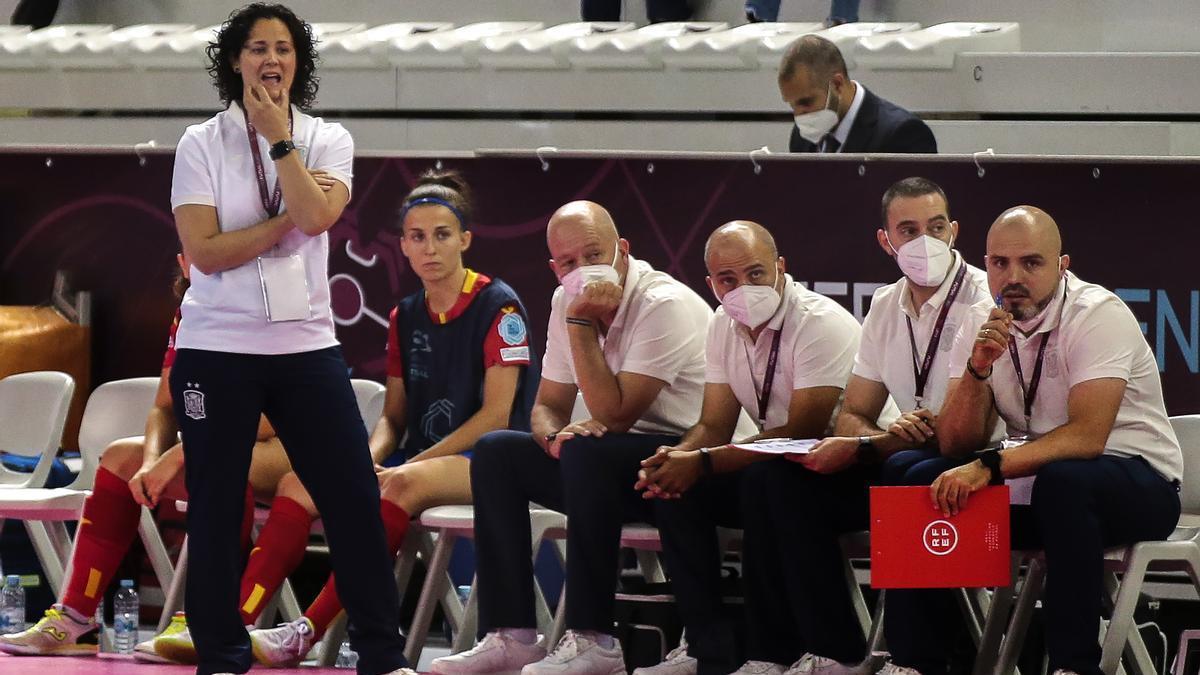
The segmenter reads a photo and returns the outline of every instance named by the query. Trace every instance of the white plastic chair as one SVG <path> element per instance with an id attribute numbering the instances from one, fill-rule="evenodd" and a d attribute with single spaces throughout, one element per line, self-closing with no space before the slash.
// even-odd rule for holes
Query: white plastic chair
<path id="1" fill-rule="evenodd" d="M 627 523 L 621 528 L 620 548 L 633 550 L 643 579 L 648 583 L 664 583 L 667 579 L 658 555 L 662 549 L 661 537 L 658 529 L 646 523 Z M 547 644 L 552 648 L 562 637 L 566 628 L 566 586 L 564 581 L 554 619 L 553 627 L 547 634 Z M 565 546 L 559 545 L 557 549 L 560 563 L 564 569 L 567 564 Z M 647 598 L 642 595 L 626 595 L 617 593 L 618 599 Z M 673 596 L 667 596 L 659 599 L 663 601 L 673 601 Z M 721 549 L 725 551 L 727 547 L 723 540 Z M 562 522 L 566 525 L 566 516 Z"/>
<path id="2" fill-rule="evenodd" d="M 76 489 L 91 489 L 102 452 L 113 442 L 121 438 L 140 437 L 144 432 L 148 413 L 154 404 L 159 382 L 158 377 L 143 377 L 113 381 L 101 385 L 92 392 L 86 405 L 79 433 L 79 444 L 83 466 L 76 479 L 69 487 Z"/>
<path id="3" fill-rule="evenodd" d="M 699 33 L 714 34 L 729 28 L 726 22 L 666 22 L 647 26 L 631 31 L 625 31 L 608 34 L 591 34 L 572 39 L 567 50 L 568 57 L 572 66 L 592 70 L 614 69 L 619 70 L 658 70 L 664 67 L 663 53 L 670 38 Z"/>
<path id="4" fill-rule="evenodd" d="M 0 518 L 20 518 L 25 525 L 49 584 L 55 595 L 59 594 L 63 580 L 68 576 L 71 544 L 64 522 L 78 520 L 93 482 L 100 454 L 113 441 L 144 429 L 146 412 L 152 403 L 157 384 L 157 378 L 138 378 L 107 383 L 97 388 L 90 396 L 83 415 L 79 436 L 83 465 L 79 475 L 69 486 L 62 488 L 11 488 L 0 490 Z M 160 560 L 155 563 L 155 573 L 162 571 Z M 171 568 L 166 560 L 166 571 Z"/>
<path id="5" fill-rule="evenodd" d="M 637 25 L 631 22 L 574 22 L 555 26 L 531 33 L 508 33 L 484 37 L 481 41 L 481 49 L 478 56 L 481 65 L 486 68 L 526 70 L 541 69 L 569 69 L 571 64 L 566 50 L 569 41 L 578 37 L 599 34 L 609 34 L 634 30 Z"/>
<path id="6" fill-rule="evenodd" d="M 1130 547 L 1109 551 L 1105 559 L 1109 571 L 1123 573 L 1119 585 L 1110 577 L 1109 591 L 1115 593 L 1112 617 L 1104 638 L 1100 668 L 1107 673 L 1114 672 L 1127 645 L 1134 622 L 1134 611 L 1142 589 L 1147 571 L 1186 571 L 1194 587 L 1200 593 L 1200 527 L 1192 525 L 1176 526 L 1176 530 L 1164 541 L 1140 542 Z M 1187 415 L 1170 418 L 1182 449 L 1185 466 L 1180 498 L 1184 515 L 1200 516 L 1200 415 Z M 1134 659 L 1139 662 L 1135 667 L 1144 672 L 1154 672 L 1153 663 L 1135 648 Z"/>
<path id="7" fill-rule="evenodd" d="M 411 33 L 395 37 L 387 45 L 387 56 L 391 64 L 402 69 L 474 69 L 479 67 L 479 54 L 482 49 L 482 41 L 485 37 L 517 33 L 533 33 L 544 28 L 543 22 L 519 21 L 494 21 L 475 23 L 447 30 L 442 30 L 426 33 Z"/>
<path id="8" fill-rule="evenodd" d="M 458 652 L 470 647 L 474 643 L 477 621 L 477 602 L 474 580 L 465 608 L 458 597 L 447 572 L 455 542 L 460 538 L 474 538 L 474 508 L 468 505 L 436 507 L 426 510 L 417 521 L 426 534 L 418 544 L 427 563 L 426 577 L 407 638 L 405 654 L 410 663 L 417 663 L 425 643 L 435 606 L 441 604 L 456 636 L 453 651 Z M 566 517 L 558 512 L 535 507 L 530 509 L 532 555 L 536 556 L 543 540 L 565 537 Z M 539 629 L 544 633 L 548 631 L 553 620 L 539 585 L 534 582 L 535 604 Z M 428 534 L 436 534 L 436 542 L 430 551 Z M 411 547 L 405 551 L 406 555 L 415 555 L 416 551 Z"/>
<path id="9" fill-rule="evenodd" d="M 38 458 L 34 471 L 30 473 L 11 471 L 0 465 L 0 489 L 43 487 L 48 479 L 51 466 L 58 452 L 75 384 L 70 376 L 62 372 L 39 371 L 12 375 L 0 380 L 0 450 L 14 455 Z"/>
<path id="10" fill-rule="evenodd" d="M 394 39 L 412 35 L 418 35 L 446 31 L 454 28 L 453 24 L 441 22 L 400 22 L 376 26 L 364 31 L 338 35 L 327 35 L 322 37 L 320 51 L 323 68 L 345 69 L 354 68 L 382 68 L 390 66 L 387 55 L 387 45 Z"/>
<path id="11" fill-rule="evenodd" d="M 1104 634 L 1100 669 L 1107 674 L 1122 672 L 1121 660 L 1123 653 L 1127 656 L 1127 664 L 1133 673 L 1150 675 L 1156 670 L 1139 632 L 1133 630 L 1134 612 L 1148 571 L 1186 572 L 1193 586 L 1200 593 L 1200 527 L 1196 520 L 1200 515 L 1200 437 L 1200 415 L 1187 415 L 1169 418 L 1181 446 L 1185 467 L 1180 496 L 1182 508 L 1181 522 L 1165 541 L 1148 541 L 1108 550 L 1105 554 L 1106 589 L 1113 603 L 1112 617 Z M 1013 672 L 1035 604 L 1043 589 L 1045 578 L 1045 564 L 1039 550 L 1014 554 L 1028 562 L 1028 572 L 1015 601 L 1016 605 L 1001 644 L 995 672 L 1004 675 Z M 989 617 L 989 622 L 1002 619 Z"/>
<path id="12" fill-rule="evenodd" d="M 857 66 L 878 70 L 910 69 L 915 70 L 952 70 L 958 54 L 970 52 L 1020 52 L 1020 25 L 1013 22 L 947 22 L 918 30 L 865 36 L 860 39 L 857 46 Z"/>
<path id="13" fill-rule="evenodd" d="M 386 390 L 385 386 L 375 381 L 363 379 L 352 379 L 351 384 L 354 391 L 362 419 L 369 435 L 382 415 L 385 399 Z"/>
<path id="14" fill-rule="evenodd" d="M 141 377 L 114 381 L 103 384 L 94 391 L 88 400 L 79 434 L 82 468 L 70 488 L 91 490 L 104 450 L 115 441 L 122 439 L 143 441 L 147 416 L 154 404 L 159 384 L 158 377 Z M 172 582 L 174 569 L 150 510 L 143 508 L 139 517 L 138 532 L 160 587 L 166 590 Z"/>

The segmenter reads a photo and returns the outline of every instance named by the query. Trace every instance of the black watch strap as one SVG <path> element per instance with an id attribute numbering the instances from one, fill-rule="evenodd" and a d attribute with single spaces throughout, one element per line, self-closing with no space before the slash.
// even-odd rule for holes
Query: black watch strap
<path id="1" fill-rule="evenodd" d="M 982 465 L 989 469 L 991 476 L 990 485 L 999 485 L 1003 484 L 1004 480 L 1001 467 L 1002 458 L 998 449 L 993 448 L 981 452 L 976 456 Z"/>
<path id="2" fill-rule="evenodd" d="M 859 444 L 856 450 L 856 460 L 859 464 L 868 465 L 872 465 L 878 463 L 880 459 L 880 454 L 879 450 L 873 443 L 870 436 L 858 436 Z"/>
<path id="3" fill-rule="evenodd" d="M 992 367 L 989 367 L 986 373 L 981 373 L 974 368 L 968 359 L 966 367 L 966 370 L 971 376 L 980 381 L 985 381 L 989 379 L 993 371 Z"/>
<path id="4" fill-rule="evenodd" d="M 272 160 L 278 160 L 284 157 L 295 149 L 296 146 L 292 140 L 285 140 L 274 144 L 270 148 L 269 155 Z"/>
<path id="5" fill-rule="evenodd" d="M 701 460 L 702 462 L 703 474 L 707 476 L 712 475 L 714 471 L 712 457 L 710 448 L 705 447 L 699 449 Z"/>

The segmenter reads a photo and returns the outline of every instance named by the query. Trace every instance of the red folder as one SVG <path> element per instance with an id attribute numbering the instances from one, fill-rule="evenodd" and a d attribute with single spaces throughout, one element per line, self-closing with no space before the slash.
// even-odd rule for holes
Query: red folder
<path id="1" fill-rule="evenodd" d="M 1005 486 L 986 487 L 971 495 L 965 508 L 956 515 L 947 518 L 932 505 L 929 486 L 913 487 L 872 487 L 870 493 L 871 527 L 871 584 L 873 588 L 943 588 L 1007 586 L 1011 582 L 1010 555 L 1009 487 Z"/>

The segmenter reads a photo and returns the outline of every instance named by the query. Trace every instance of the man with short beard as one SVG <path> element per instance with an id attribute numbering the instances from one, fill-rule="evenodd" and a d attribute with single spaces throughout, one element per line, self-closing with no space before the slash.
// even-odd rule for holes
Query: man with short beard
<path id="1" fill-rule="evenodd" d="M 1056 674 L 1099 675 L 1100 651 L 1098 643 L 1104 548 L 1169 537 L 1180 515 L 1179 488 L 1183 465 L 1180 447 L 1166 415 L 1157 363 L 1132 313 L 1113 292 L 1068 273 L 1070 257 L 1063 254 L 1058 226 L 1046 212 L 1028 205 L 1005 210 L 988 231 L 986 262 L 990 291 L 998 296 L 996 303 L 979 303 L 963 323 L 951 355 L 952 380 L 938 423 L 941 450 L 950 469 L 927 465 L 933 502 L 948 517 L 968 507 L 971 493 L 1009 478 L 1034 476 L 1031 504 L 1013 506 L 1013 547 L 1044 549 L 1047 571 L 1045 620 L 1050 667 Z M 889 621 L 922 623 L 910 634 L 943 641 L 954 634 L 953 616 L 915 617 L 889 605 Z M 892 674 L 945 673 L 945 661 L 919 665 L 894 658 L 900 652 L 911 652 L 911 645 L 899 645 L 889 636 L 893 655 Z M 1010 440 L 1002 449 L 982 449 L 999 417 L 1008 425 Z"/>

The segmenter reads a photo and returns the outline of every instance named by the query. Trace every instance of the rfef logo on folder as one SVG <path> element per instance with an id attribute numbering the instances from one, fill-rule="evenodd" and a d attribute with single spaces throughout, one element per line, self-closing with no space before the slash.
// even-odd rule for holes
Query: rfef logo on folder
<path id="1" fill-rule="evenodd" d="M 911 487 L 872 487 L 870 493 L 871 525 L 871 584 L 873 588 L 943 588 L 1007 586 L 1010 582 L 1010 545 L 1009 490 L 1007 486 L 986 487 L 971 495 L 965 508 L 956 515 L 947 518 L 932 505 L 929 486 Z"/>

